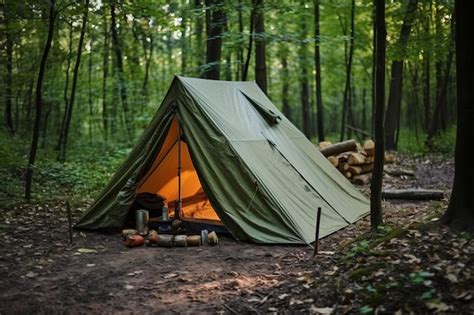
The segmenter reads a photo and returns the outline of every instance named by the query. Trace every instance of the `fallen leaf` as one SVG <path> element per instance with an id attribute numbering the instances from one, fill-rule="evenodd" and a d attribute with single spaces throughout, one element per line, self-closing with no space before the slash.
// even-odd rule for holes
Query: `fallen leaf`
<path id="1" fill-rule="evenodd" d="M 451 308 L 448 305 L 438 300 L 432 300 L 425 303 L 426 307 L 430 310 L 438 311 L 445 312 L 443 311 L 447 311 Z"/>
<path id="2" fill-rule="evenodd" d="M 85 265 L 88 267 L 93 267 L 96 265 L 92 263 Z"/>
<path id="3" fill-rule="evenodd" d="M 458 281 L 458 279 L 456 275 L 452 274 L 448 274 L 445 276 L 450 282 L 455 283 L 459 282 Z"/>
<path id="4" fill-rule="evenodd" d="M 163 277 L 164 279 L 168 279 L 173 278 L 178 276 L 178 274 L 174 273 L 167 273 L 169 274 L 165 274 Z"/>
<path id="5" fill-rule="evenodd" d="M 82 253 L 95 253 L 98 252 L 94 249 L 84 248 L 79 248 L 77 251 L 77 252 Z"/>
<path id="6" fill-rule="evenodd" d="M 38 274 L 31 271 L 27 273 L 26 276 L 26 277 L 31 278 L 33 278 L 37 276 Z"/>
<path id="7" fill-rule="evenodd" d="M 126 284 L 128 285 L 124 285 L 126 286 L 124 287 L 126 290 L 130 290 L 134 289 L 134 286 L 130 285 Z"/>
<path id="8" fill-rule="evenodd" d="M 319 314 L 330 314 L 334 312 L 334 308 L 330 307 L 317 307 L 313 305 L 312 307 L 311 305 L 310 311 Z"/>
<path id="9" fill-rule="evenodd" d="M 285 293 L 280 295 L 277 297 L 281 300 L 289 296 L 290 295 Z"/>

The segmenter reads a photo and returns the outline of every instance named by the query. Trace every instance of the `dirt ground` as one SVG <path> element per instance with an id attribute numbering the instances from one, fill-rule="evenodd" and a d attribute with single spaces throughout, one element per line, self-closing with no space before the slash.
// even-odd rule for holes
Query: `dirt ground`
<path id="1" fill-rule="evenodd" d="M 178 248 L 125 248 L 118 234 L 106 234 L 75 232 L 73 245 L 69 245 L 64 205 L 24 205 L 11 209 L 1 209 L 0 232 L 0 314 L 21 313 L 149 313 L 216 312 L 232 314 L 289 311 L 322 312 L 321 307 L 330 307 L 326 310 L 354 311 L 354 307 L 361 307 L 361 301 L 351 304 L 333 295 L 334 289 L 320 280 L 330 281 L 339 265 L 349 242 L 368 230 L 369 224 L 367 218 L 323 239 L 320 246 L 322 253 L 312 260 L 312 248 L 308 246 L 267 246 L 239 242 L 223 237 L 217 246 Z M 434 158 L 415 159 L 405 158 L 400 166 L 416 170 L 416 178 L 385 177 L 385 187 L 412 187 L 435 188 L 449 191 L 453 174 L 453 162 Z M 398 225 L 429 220 L 432 216 L 440 213 L 446 202 L 416 202 L 398 201 L 385 203 L 385 217 L 387 221 Z M 75 218 L 81 214 L 81 209 L 74 212 Z M 465 304 L 453 304 L 453 310 Z M 465 246 L 474 246 L 472 240 Z"/>

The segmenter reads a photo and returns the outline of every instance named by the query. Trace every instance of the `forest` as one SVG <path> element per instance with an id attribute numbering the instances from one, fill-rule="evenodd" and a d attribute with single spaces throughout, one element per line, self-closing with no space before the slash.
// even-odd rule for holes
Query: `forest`
<path id="1" fill-rule="evenodd" d="M 3 0 L 0 4 L 0 180 L 0 238 L 5 246 L 1 251 L 0 313 L 20 313 L 135 312 L 138 304 L 146 312 L 216 312 L 233 313 L 309 312 L 317 314 L 398 312 L 474 312 L 473 249 L 474 245 L 473 170 L 468 156 L 474 135 L 472 40 L 469 36 L 469 5 L 459 0 L 121 0 Z M 355 140 L 353 151 L 365 161 L 348 165 L 348 154 L 341 150 L 327 159 L 347 178 L 367 171 L 371 173 L 357 189 L 367 200 L 367 215 L 336 232 L 314 239 L 315 259 L 306 246 L 265 245 L 236 241 L 234 232 L 220 237 L 220 243 L 215 247 L 127 250 L 117 235 L 71 229 L 104 195 L 99 193 L 118 183 L 117 170 L 128 162 L 159 116 L 178 77 L 225 81 L 254 81 L 269 102 L 325 156 L 324 147 Z M 183 126 L 178 139 L 181 164 L 181 142 L 194 160 L 198 152 Z M 204 163 L 193 161 L 199 186 L 209 196 L 212 186 L 201 168 Z M 179 203 L 174 207 L 178 220 L 181 207 L 181 167 L 178 163 Z M 409 190 L 416 196 L 390 197 L 388 192 Z M 205 199 L 216 209 L 221 208 L 219 195 Z M 441 197 L 419 197 L 420 190 L 436 191 Z M 374 153 L 360 149 L 371 139 L 375 145 Z M 254 199 L 260 201 L 258 189 L 249 196 L 248 212 Z M 229 184 L 242 179 L 229 170 Z M 281 154 L 288 165 L 300 165 Z M 296 169 L 301 179 L 310 176 Z M 270 185 L 281 186 L 286 177 Z"/>

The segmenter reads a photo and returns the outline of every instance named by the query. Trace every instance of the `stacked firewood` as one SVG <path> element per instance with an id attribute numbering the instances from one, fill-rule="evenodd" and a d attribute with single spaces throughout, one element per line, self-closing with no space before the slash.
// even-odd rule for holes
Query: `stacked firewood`
<path id="1" fill-rule="evenodd" d="M 324 141 L 319 144 L 320 151 L 331 163 L 335 167 L 347 178 L 357 185 L 365 185 L 370 183 L 371 179 L 374 159 L 375 145 L 371 139 L 367 140 L 361 145 L 353 139 L 333 144 L 327 141 Z M 385 154 L 385 162 L 394 162 L 394 156 L 390 154 Z"/>

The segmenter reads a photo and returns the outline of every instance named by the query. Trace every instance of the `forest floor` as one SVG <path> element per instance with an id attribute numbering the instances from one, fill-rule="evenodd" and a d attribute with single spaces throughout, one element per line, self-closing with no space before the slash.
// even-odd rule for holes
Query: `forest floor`
<path id="1" fill-rule="evenodd" d="M 0 314 L 21 313 L 133 313 L 215 312 L 230 314 L 281 312 L 332 313 L 416 312 L 474 313 L 474 240 L 472 235 L 456 232 L 438 224 L 436 220 L 445 210 L 447 199 L 438 202 L 384 201 L 384 216 L 386 223 L 378 233 L 370 232 L 368 217 L 320 241 L 320 254 L 314 259 L 310 246 L 266 246 L 239 242 L 226 238 L 221 238 L 219 245 L 213 247 L 163 248 L 125 248 L 119 235 L 75 232 L 73 245 L 69 245 L 64 204 L 20 204 L 8 209 L 1 209 L 0 232 Z M 385 177 L 384 187 L 405 188 L 409 187 L 436 188 L 449 192 L 453 175 L 453 161 L 438 157 L 416 158 L 404 157 L 396 167 L 415 169 L 416 177 Z M 84 211 L 78 208 L 73 214 L 76 219 Z"/>

